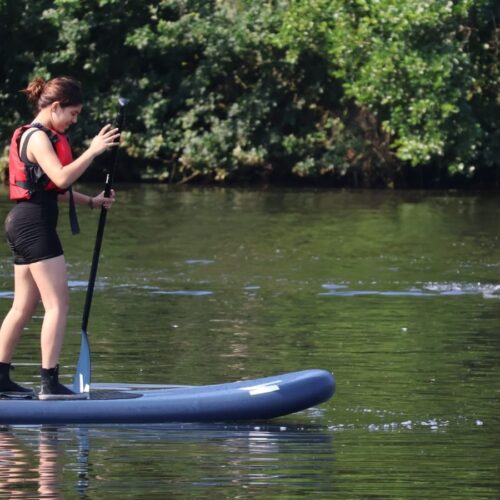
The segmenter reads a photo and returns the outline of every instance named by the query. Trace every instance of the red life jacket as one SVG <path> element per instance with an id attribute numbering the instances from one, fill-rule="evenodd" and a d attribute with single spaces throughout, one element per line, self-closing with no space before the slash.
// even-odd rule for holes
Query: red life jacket
<path id="1" fill-rule="evenodd" d="M 25 125 L 15 130 L 11 141 L 9 155 L 9 177 L 10 199 L 15 200 L 26 200 L 31 198 L 32 194 L 36 191 L 56 191 L 63 194 L 66 190 L 58 188 L 43 171 L 39 165 L 29 161 L 26 152 L 29 136 L 25 138 L 22 152 L 20 149 L 20 140 L 25 131 L 31 128 L 42 130 L 47 134 L 63 167 L 73 161 L 73 157 L 70 145 L 66 136 L 55 131 L 47 128 L 38 123 Z M 35 131 L 27 133 L 30 135 Z"/>
<path id="2" fill-rule="evenodd" d="M 67 190 L 58 188 L 49 178 L 38 164 L 30 162 L 27 156 L 27 147 L 30 135 L 38 129 L 44 131 L 48 136 L 63 167 L 69 164 L 73 161 L 72 151 L 66 136 L 53 130 L 49 129 L 38 123 L 21 126 L 15 130 L 11 141 L 9 153 L 9 186 L 10 200 L 29 200 L 36 191 L 55 191 L 61 194 L 69 191 L 69 216 L 72 233 L 77 235 L 80 231 L 71 186 Z M 22 135 L 29 129 L 35 129 L 28 132 L 20 151 L 20 142 Z"/>

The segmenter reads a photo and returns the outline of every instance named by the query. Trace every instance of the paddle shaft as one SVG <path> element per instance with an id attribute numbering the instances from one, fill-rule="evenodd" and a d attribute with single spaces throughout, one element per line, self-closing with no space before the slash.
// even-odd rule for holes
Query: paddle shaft
<path id="1" fill-rule="evenodd" d="M 100 214 L 93 255 L 84 308 L 82 322 L 82 332 L 87 332 L 87 328 L 91 307 L 101 248 L 103 239 L 104 231 L 107 215 L 107 209 L 102 205 Z M 118 146 L 112 151 L 111 168 L 106 175 L 104 194 L 108 198 L 111 193 L 114 174 L 118 161 Z M 116 124 L 117 128 L 122 131 L 124 121 L 126 100 L 119 99 L 119 113 L 117 117 Z"/>

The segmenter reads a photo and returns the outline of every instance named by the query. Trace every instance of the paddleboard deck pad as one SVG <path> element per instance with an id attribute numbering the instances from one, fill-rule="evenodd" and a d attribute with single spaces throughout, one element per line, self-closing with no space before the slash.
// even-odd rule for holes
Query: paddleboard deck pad
<path id="1" fill-rule="evenodd" d="M 194 386 L 123 384 L 93 384 L 88 400 L 46 401 L 35 399 L 0 399 L 0 424 L 28 425 L 33 424 L 136 423 L 191 422 L 215 422 L 270 419 L 294 413 L 325 402 L 335 393 L 335 379 L 329 372 L 322 370 L 303 370 L 264 378 L 212 385 Z"/>

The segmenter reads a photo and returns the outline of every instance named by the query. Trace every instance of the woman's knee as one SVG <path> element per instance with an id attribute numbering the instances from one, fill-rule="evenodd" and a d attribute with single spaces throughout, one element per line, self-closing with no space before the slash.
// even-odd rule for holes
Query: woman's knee
<path id="1" fill-rule="evenodd" d="M 45 298 L 43 302 L 44 308 L 46 312 L 55 312 L 62 315 L 67 315 L 69 308 L 69 288 L 65 288 L 60 290 L 57 294 Z"/>
<path id="2" fill-rule="evenodd" d="M 18 321 L 26 322 L 31 319 L 35 311 L 37 304 L 18 304 L 14 303 L 11 308 L 11 313 L 15 318 Z"/>

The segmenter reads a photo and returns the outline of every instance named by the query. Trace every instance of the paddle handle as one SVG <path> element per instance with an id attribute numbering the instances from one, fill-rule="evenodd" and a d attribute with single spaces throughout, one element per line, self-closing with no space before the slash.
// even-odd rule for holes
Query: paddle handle
<path id="1" fill-rule="evenodd" d="M 82 331 L 86 333 L 90 313 L 98 266 L 107 214 L 107 209 L 102 205 L 100 214 L 93 255 L 84 308 L 82 320 Z M 110 197 L 114 175 L 118 161 L 118 145 L 112 152 L 111 165 L 111 169 L 107 171 L 105 181 L 104 196 Z M 119 111 L 116 120 L 116 126 L 121 133 L 125 118 L 125 107 L 128 101 L 123 98 L 119 98 Z"/>

